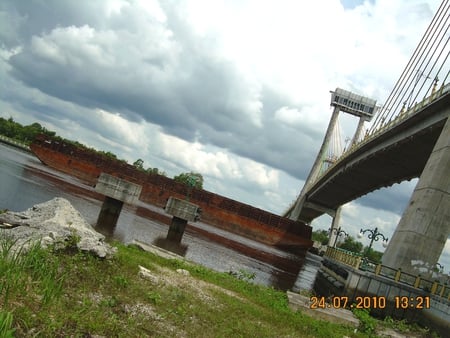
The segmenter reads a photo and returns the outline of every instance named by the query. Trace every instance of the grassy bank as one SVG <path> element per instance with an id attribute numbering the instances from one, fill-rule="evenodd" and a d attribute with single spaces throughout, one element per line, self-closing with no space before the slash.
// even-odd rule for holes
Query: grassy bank
<path id="1" fill-rule="evenodd" d="M 103 260 L 77 251 L 71 242 L 62 250 L 45 250 L 34 244 L 26 254 L 12 252 L 12 240 L 2 238 L 0 252 L 0 337 L 89 337 L 93 336 L 116 337 L 342 337 L 367 337 L 370 333 L 354 332 L 354 328 L 316 320 L 288 309 L 286 293 L 269 288 L 252 284 L 246 281 L 250 276 L 244 273 L 233 276 L 226 273 L 220 273 L 180 260 L 163 258 L 141 250 L 137 247 L 114 244 L 119 250 L 112 260 Z M 141 277 L 139 265 L 148 269 L 146 277 Z"/>

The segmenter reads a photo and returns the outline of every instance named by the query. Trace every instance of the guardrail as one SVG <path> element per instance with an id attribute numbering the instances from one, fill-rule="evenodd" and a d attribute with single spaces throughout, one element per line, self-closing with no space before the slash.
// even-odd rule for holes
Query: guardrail
<path id="1" fill-rule="evenodd" d="M 31 151 L 29 146 L 26 144 L 16 140 L 3 135 L 0 135 L 0 142 L 2 142 L 13 146 L 27 151 Z"/>
<path id="2" fill-rule="evenodd" d="M 345 250 L 337 248 L 329 247 L 328 247 L 324 255 L 324 256 L 335 260 L 359 270 L 363 258 L 361 254 L 357 254 L 350 251 Z"/>
<path id="3" fill-rule="evenodd" d="M 450 301 L 450 285 L 447 283 L 443 284 L 438 281 L 432 281 L 424 278 L 419 275 L 415 275 L 402 271 L 401 268 L 395 269 L 381 264 L 377 264 L 369 261 L 360 254 L 358 254 L 338 248 L 328 247 L 323 257 L 329 258 L 356 269 L 374 273 L 375 275 L 384 277 L 394 281 L 400 283 L 416 288 Z"/>

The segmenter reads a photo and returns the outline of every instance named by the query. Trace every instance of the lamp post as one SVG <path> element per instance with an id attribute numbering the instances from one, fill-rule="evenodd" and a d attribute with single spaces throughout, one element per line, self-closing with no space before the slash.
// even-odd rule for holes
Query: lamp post
<path id="1" fill-rule="evenodd" d="M 330 228 L 329 231 L 330 236 L 333 232 L 336 236 L 334 241 L 333 248 L 337 247 L 336 246 L 338 237 L 343 234 L 344 234 L 346 238 L 348 235 L 348 233 L 343 230 L 342 231 L 340 226 L 339 228 Z"/>
<path id="2" fill-rule="evenodd" d="M 439 271 L 437 272 L 443 273 L 444 267 L 443 265 L 438 262 L 435 264 L 435 268 Z"/>
<path id="3" fill-rule="evenodd" d="M 371 248 L 374 241 L 378 241 L 381 237 L 383 240 L 383 247 L 385 247 L 387 246 L 388 238 L 383 235 L 382 233 L 378 232 L 378 228 L 373 229 L 375 230 L 368 229 L 364 229 L 366 230 L 361 229 L 359 234 L 358 235 L 359 238 L 362 238 L 365 233 L 369 233 L 367 237 L 371 240 L 368 248 L 366 251 L 366 255 L 368 254 Z"/>

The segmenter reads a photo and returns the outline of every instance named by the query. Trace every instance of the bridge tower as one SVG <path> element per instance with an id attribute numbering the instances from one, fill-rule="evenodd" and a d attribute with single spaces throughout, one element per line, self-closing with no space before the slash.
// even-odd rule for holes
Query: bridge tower
<path id="1" fill-rule="evenodd" d="M 449 115 L 438 139 L 419 179 L 414 191 L 390 242 L 383 255 L 382 264 L 395 268 L 401 268 L 406 272 L 424 275 L 429 274 L 435 268 L 447 240 L 450 235 L 450 177 L 449 173 L 450 163 L 450 107 L 446 107 Z"/>
<path id="2" fill-rule="evenodd" d="M 333 219 L 332 228 L 338 228 L 340 213 L 340 207 L 335 210 L 331 210 L 322 206 L 307 201 L 307 193 L 309 189 L 316 181 L 320 175 L 324 164 L 332 165 L 332 160 L 325 155 L 329 148 L 330 142 L 337 123 L 340 111 L 359 117 L 359 122 L 349 147 L 352 147 L 360 138 L 364 123 L 371 120 L 377 109 L 376 101 L 336 87 L 336 91 L 331 91 L 331 100 L 330 104 L 334 109 L 322 144 L 312 168 L 307 178 L 299 196 L 294 204 L 287 211 L 284 216 L 292 219 L 301 221 L 308 224 L 311 220 L 306 217 L 304 219 L 302 211 L 306 208 L 323 211 L 330 215 Z M 334 232 L 332 231 L 330 237 L 330 242 L 334 243 Z"/>

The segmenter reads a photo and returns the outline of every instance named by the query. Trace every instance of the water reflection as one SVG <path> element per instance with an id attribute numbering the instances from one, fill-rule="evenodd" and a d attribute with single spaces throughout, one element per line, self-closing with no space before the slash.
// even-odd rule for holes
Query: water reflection
<path id="1" fill-rule="evenodd" d="M 189 260 L 221 272 L 238 271 L 242 270 L 255 275 L 254 282 L 286 290 L 312 289 L 318 267 L 317 259 L 308 255 L 298 255 L 236 235 L 201 222 L 187 225 L 181 244 L 181 253 Z M 72 177 L 56 171 L 43 165 L 33 156 L 0 145 L 1 158 L 0 165 L 0 209 L 4 208 L 19 211 L 56 197 L 67 198 L 92 226 L 96 224 L 104 197 L 96 192 L 93 188 Z M 161 239 L 166 238 L 171 218 L 163 209 L 140 201 L 134 206 L 124 205 L 115 228 L 106 235 L 125 243 L 129 243 L 136 239 L 147 244 L 161 244 Z"/>

